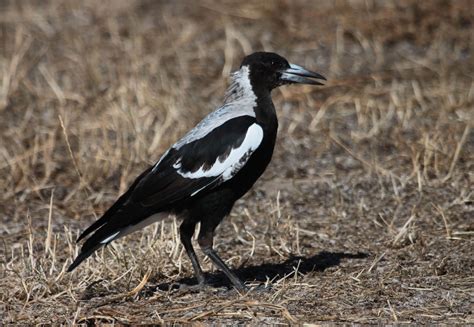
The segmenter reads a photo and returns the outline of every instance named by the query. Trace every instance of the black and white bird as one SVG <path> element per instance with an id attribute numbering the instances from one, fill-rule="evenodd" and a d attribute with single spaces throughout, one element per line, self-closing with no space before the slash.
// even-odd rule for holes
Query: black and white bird
<path id="1" fill-rule="evenodd" d="M 137 177 L 128 190 L 95 222 L 80 235 L 78 242 L 88 236 L 74 262 L 69 266 L 68 271 L 72 270 L 99 248 L 119 238 L 166 217 L 171 213 L 182 219 L 180 230 L 181 241 L 191 261 L 199 285 L 205 284 L 205 278 L 191 242 L 197 222 L 201 225 L 198 237 L 198 243 L 204 254 L 208 256 L 215 266 L 223 271 L 237 289 L 241 291 L 245 289 L 245 285 L 228 267 L 213 249 L 213 240 L 215 229 L 232 208 L 235 202 L 245 194 L 262 174 L 271 160 L 277 135 L 278 121 L 271 95 L 273 88 L 292 83 L 322 85 L 318 80 L 326 80 L 322 75 L 307 70 L 300 66 L 290 63 L 284 58 L 274 53 L 264 52 L 256 52 L 244 58 L 239 70 L 232 74 L 231 83 L 226 93 L 223 105 L 208 115 L 199 123 L 165 152 L 156 164 L 150 167 Z"/>

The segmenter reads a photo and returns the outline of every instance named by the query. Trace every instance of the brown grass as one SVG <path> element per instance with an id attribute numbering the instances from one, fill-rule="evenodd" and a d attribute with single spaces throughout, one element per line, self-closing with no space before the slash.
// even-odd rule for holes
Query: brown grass
<path id="1" fill-rule="evenodd" d="M 0 220 L 0 315 L 2 323 L 213 323 L 303 323 L 338 322 L 375 323 L 412 322 L 472 323 L 473 266 L 474 105 L 473 14 L 471 1 L 271 1 L 243 3 L 239 1 L 158 2 L 154 1 L 11 1 L 0 2 Z M 171 285 L 176 282 L 192 283 L 192 269 L 177 236 L 177 222 L 172 219 L 134 234 L 100 251 L 70 275 L 64 270 L 78 251 L 74 242 L 79 232 L 99 216 L 144 168 L 159 158 L 161 152 L 221 101 L 228 76 L 246 53 L 262 49 L 276 52 L 329 77 L 326 87 L 286 87 L 273 94 L 280 118 L 279 142 L 272 164 L 255 188 L 237 206 L 218 230 L 217 250 L 249 285 L 265 284 L 269 287 L 240 296 L 206 259 L 204 263 L 214 287 L 198 293 L 180 292 Z"/>

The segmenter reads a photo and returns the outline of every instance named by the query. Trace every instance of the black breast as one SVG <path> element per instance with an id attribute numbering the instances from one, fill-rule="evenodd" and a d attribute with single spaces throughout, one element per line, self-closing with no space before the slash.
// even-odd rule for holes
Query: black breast
<path id="1" fill-rule="evenodd" d="M 270 96 L 265 97 L 260 97 L 255 109 L 257 122 L 262 128 L 264 132 L 264 136 L 261 144 L 258 149 L 254 152 L 245 166 L 240 170 L 238 174 L 224 185 L 223 186 L 232 188 L 238 198 L 244 195 L 254 184 L 263 173 L 270 162 L 272 157 L 275 145 L 278 127 L 278 122 L 274 106 Z"/>

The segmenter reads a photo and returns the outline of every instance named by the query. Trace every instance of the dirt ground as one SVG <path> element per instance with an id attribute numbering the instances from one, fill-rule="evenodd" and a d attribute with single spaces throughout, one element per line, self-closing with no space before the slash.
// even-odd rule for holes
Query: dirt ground
<path id="1" fill-rule="evenodd" d="M 17 1 L 0 1 L 0 317 L 2 324 L 183 323 L 315 324 L 328 323 L 474 323 L 474 246 L 474 82 L 474 14 L 471 1 L 218 1 Z M 71 274 L 64 271 L 78 251 L 75 240 L 80 232 L 103 213 L 143 169 L 157 160 L 165 149 L 222 101 L 230 72 L 237 68 L 244 55 L 259 50 L 274 51 L 329 78 L 326 87 L 290 86 L 274 91 L 273 97 L 281 122 L 274 160 L 253 190 L 237 203 L 230 216 L 219 226 L 215 249 L 253 290 L 239 295 L 224 277 L 199 253 L 212 286 L 199 292 L 178 290 L 179 284 L 195 284 L 192 267 L 177 237 L 178 224 L 173 217 L 103 248 Z"/>

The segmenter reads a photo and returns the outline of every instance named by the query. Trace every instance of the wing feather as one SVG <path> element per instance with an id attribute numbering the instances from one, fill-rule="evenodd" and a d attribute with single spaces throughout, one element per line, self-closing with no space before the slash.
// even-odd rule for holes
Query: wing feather
<path id="1" fill-rule="evenodd" d="M 179 149 L 172 147 L 159 162 L 155 168 L 139 182 L 132 195 L 132 199 L 139 202 L 145 206 L 151 206 L 164 209 L 171 206 L 178 201 L 185 199 L 217 186 L 233 177 L 259 146 L 263 138 L 263 129 L 256 123 L 255 118 L 248 116 L 242 116 L 230 120 L 215 129 L 202 138 L 181 146 Z"/>

